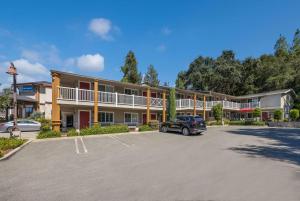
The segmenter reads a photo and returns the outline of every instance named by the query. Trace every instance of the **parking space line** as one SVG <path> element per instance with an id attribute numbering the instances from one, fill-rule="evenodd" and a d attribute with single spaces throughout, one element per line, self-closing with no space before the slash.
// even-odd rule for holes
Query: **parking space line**
<path id="1" fill-rule="evenodd" d="M 77 139 L 78 138 L 73 139 L 75 140 L 75 149 L 77 154 L 79 154 L 78 144 Z"/>
<path id="2" fill-rule="evenodd" d="M 120 137 L 112 136 L 108 136 L 111 138 L 117 141 L 123 145 L 129 148 L 130 146 L 131 148 L 131 145 L 126 143 L 119 138 Z"/>
<path id="3" fill-rule="evenodd" d="M 85 154 L 86 153 L 88 153 L 88 151 L 85 145 L 82 137 L 80 137 Z"/>

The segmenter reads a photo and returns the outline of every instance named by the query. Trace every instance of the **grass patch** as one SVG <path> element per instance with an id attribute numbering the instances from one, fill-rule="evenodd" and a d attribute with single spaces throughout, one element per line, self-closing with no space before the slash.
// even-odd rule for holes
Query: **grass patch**
<path id="1" fill-rule="evenodd" d="M 98 126 L 94 126 L 89 128 L 82 129 L 80 132 L 80 135 L 92 135 L 107 134 L 120 133 L 129 132 L 129 130 L 127 125 L 109 125 L 111 126 L 106 126 L 102 127 Z"/>
<path id="2" fill-rule="evenodd" d="M 152 126 L 146 125 L 142 125 L 138 127 L 139 131 L 139 132 L 150 131 L 157 130 L 157 129 L 150 127 Z"/>
<path id="3" fill-rule="evenodd" d="M 22 139 L 14 138 L 8 138 L 0 137 L 0 157 L 1 157 L 10 150 L 13 149 L 14 149 L 22 145 L 26 140 Z"/>
<path id="4" fill-rule="evenodd" d="M 61 133 L 57 131 L 47 130 L 49 131 L 40 131 L 37 137 L 37 139 L 52 138 L 61 137 Z"/>

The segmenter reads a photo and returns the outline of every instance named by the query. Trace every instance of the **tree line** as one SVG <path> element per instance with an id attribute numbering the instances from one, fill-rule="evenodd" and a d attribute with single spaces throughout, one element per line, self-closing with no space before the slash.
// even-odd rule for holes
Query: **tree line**
<path id="1" fill-rule="evenodd" d="M 231 50 L 224 50 L 220 56 L 216 58 L 200 56 L 193 61 L 189 66 L 187 70 L 179 72 L 176 81 L 176 87 L 184 89 L 205 90 L 211 90 L 217 92 L 233 95 L 244 95 L 248 94 L 287 88 L 293 88 L 297 94 L 300 94 L 300 31 L 298 28 L 294 35 L 291 45 L 289 45 L 286 39 L 283 35 L 280 35 L 274 46 L 274 54 L 263 54 L 257 58 L 249 57 L 243 60 L 236 59 L 234 52 Z"/>

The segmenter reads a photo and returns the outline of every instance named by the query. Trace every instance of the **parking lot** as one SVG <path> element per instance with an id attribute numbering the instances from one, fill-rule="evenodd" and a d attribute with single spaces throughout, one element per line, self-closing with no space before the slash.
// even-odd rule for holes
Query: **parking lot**
<path id="1" fill-rule="evenodd" d="M 210 128 L 203 135 L 187 136 L 171 133 L 154 133 L 80 137 L 61 140 L 43 140 L 33 142 L 9 159 L 0 162 L 1 179 L 0 184 L 0 201 L 37 200 L 49 201 L 66 200 L 83 200 L 87 201 L 100 200 L 180 200 L 223 201 L 264 201 L 268 200 L 277 201 L 300 201 L 300 129 L 284 129 L 249 127 L 216 127 Z"/>

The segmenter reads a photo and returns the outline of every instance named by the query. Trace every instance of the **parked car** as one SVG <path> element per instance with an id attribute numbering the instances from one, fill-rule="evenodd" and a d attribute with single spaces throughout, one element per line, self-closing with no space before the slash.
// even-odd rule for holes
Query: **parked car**
<path id="1" fill-rule="evenodd" d="M 199 116 L 195 116 L 187 115 L 185 116 L 176 116 L 178 117 L 174 120 L 176 121 L 170 121 L 163 123 L 160 124 L 160 131 L 163 132 L 173 131 L 182 133 L 183 135 L 198 134 L 202 133 L 202 132 L 206 131 L 206 124 L 203 118 Z"/>
<path id="2" fill-rule="evenodd" d="M 25 119 L 20 119 L 22 120 L 17 120 L 17 128 L 18 128 L 22 131 L 36 131 L 40 130 L 41 124 L 41 123 L 36 121 Z M 10 132 L 10 131 L 13 127 L 13 121 L 8 121 L 10 122 L 0 123 L 0 131 L 3 132 Z"/>

